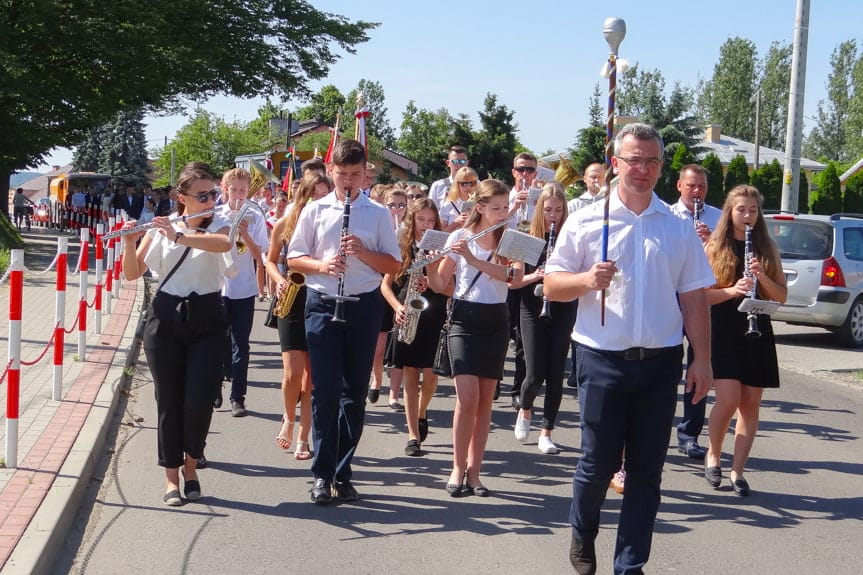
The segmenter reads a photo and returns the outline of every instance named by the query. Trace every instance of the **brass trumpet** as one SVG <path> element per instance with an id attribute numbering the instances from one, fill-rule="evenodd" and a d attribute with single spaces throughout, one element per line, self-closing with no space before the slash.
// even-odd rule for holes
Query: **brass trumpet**
<path id="1" fill-rule="evenodd" d="M 289 314 L 294 304 L 297 294 L 302 286 L 305 285 L 305 275 L 299 272 L 289 272 L 286 278 L 289 281 L 287 286 L 279 297 L 273 309 L 273 314 L 279 318 L 284 318 Z"/>

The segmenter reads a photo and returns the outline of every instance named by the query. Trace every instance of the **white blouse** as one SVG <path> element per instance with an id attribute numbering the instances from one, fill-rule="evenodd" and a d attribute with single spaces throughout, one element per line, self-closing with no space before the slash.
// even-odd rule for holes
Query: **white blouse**
<path id="1" fill-rule="evenodd" d="M 494 279 L 484 273 L 480 273 L 479 277 L 468 292 L 468 288 L 480 270 L 468 264 L 462 256 L 450 252 L 447 256 L 456 262 L 455 279 L 455 289 L 453 298 L 478 303 L 496 304 L 505 302 L 508 294 L 508 284 L 502 281 Z M 494 250 L 483 249 L 475 240 L 468 244 L 470 249 L 474 256 L 482 260 L 487 260 Z M 471 230 L 461 229 L 451 233 L 445 245 L 447 247 L 471 234 Z"/>

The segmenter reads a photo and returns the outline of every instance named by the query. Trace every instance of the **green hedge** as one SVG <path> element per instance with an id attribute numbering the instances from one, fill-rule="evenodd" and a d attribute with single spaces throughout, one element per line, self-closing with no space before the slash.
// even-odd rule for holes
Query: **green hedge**
<path id="1" fill-rule="evenodd" d="M 24 243 L 15 225 L 6 217 L 0 213 L 0 248 L 5 249 L 22 248 L 24 247 Z"/>

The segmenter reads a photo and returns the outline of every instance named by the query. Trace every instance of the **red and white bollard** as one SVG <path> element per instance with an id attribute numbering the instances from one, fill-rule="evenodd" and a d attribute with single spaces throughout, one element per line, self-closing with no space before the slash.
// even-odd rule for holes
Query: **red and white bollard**
<path id="1" fill-rule="evenodd" d="M 79 298 L 78 346 L 78 353 L 79 361 L 83 362 L 86 361 L 86 334 L 88 275 L 89 230 L 85 227 L 80 229 L 81 237 L 80 247 L 81 251 L 80 263 Z"/>
<path id="2" fill-rule="evenodd" d="M 54 352 L 53 357 L 53 378 L 52 399 L 59 402 L 62 398 L 63 365 L 65 330 L 66 289 L 67 278 L 68 238 L 58 237 L 56 277 L 55 316 Z"/>
<path id="3" fill-rule="evenodd" d="M 106 264 L 105 293 L 105 308 L 106 314 L 112 314 L 113 280 L 114 259 L 115 243 L 115 239 L 109 239 L 106 252 Z M 108 228 L 111 232 L 115 230 L 115 220 L 112 215 L 108 220 Z"/>
<path id="4" fill-rule="evenodd" d="M 119 298 L 120 286 L 121 288 L 120 276 L 122 269 L 122 257 L 124 242 L 127 240 L 123 237 L 119 237 L 115 239 L 114 264 L 114 269 L 113 298 Z M 125 220 L 121 215 L 117 220 L 117 229 L 119 230 L 123 227 Z"/>
<path id="5" fill-rule="evenodd" d="M 104 232 L 104 227 L 102 223 L 96 224 L 95 243 L 95 285 L 94 308 L 94 328 L 96 334 L 102 334 L 102 290 L 103 262 L 104 254 L 102 242 L 102 236 Z"/>
<path id="6" fill-rule="evenodd" d="M 24 253 L 22 249 L 12 249 L 11 254 L 9 304 L 9 338 L 8 342 L 9 362 L 7 377 L 6 436 L 5 463 L 8 468 L 17 467 L 18 435 L 18 426 L 20 398 L 21 322 L 22 318 Z"/>

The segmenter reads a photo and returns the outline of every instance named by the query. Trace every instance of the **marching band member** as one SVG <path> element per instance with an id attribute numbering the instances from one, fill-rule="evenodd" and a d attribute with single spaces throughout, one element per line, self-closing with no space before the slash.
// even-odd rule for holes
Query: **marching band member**
<path id="1" fill-rule="evenodd" d="M 521 272 L 494 254 L 504 230 L 503 226 L 468 243 L 467 237 L 507 220 L 509 190 L 499 180 L 484 180 L 478 187 L 476 203 L 463 229 L 451 234 L 446 245 L 453 250 L 435 266 L 429 266 L 428 271 L 432 288 L 439 293 L 445 292 L 451 277 L 455 273 L 455 286 L 450 316 L 449 349 L 457 397 L 453 422 L 453 469 L 445 488 L 453 498 L 465 493 L 487 498 L 489 491 L 480 481 L 480 471 L 489 432 L 492 404 L 497 381 L 501 378 L 508 340 L 507 295 L 510 282 L 521 282 Z"/>
<path id="2" fill-rule="evenodd" d="M 307 287 L 303 285 L 297 292 L 293 305 L 287 316 L 278 319 L 278 331 L 283 363 L 283 375 L 281 385 L 284 407 L 281 429 L 275 439 L 276 445 L 288 451 L 293 443 L 293 432 L 296 420 L 296 406 L 299 400 L 301 418 L 294 455 L 297 460 L 310 460 L 309 439 L 312 419 L 310 365 L 306 338 L 304 317 Z M 287 249 L 301 214 L 309 202 L 314 200 L 316 195 L 322 191 L 324 196 L 329 190 L 326 176 L 314 171 L 305 175 L 301 180 L 292 207 L 275 225 L 265 264 L 269 278 L 276 286 L 275 298 L 280 299 L 288 285 L 286 259 Z"/>
<path id="3" fill-rule="evenodd" d="M 478 179 L 476 172 L 471 168 L 465 166 L 457 170 L 445 200 L 440 209 L 440 216 L 443 230 L 449 232 L 462 228 L 470 215 L 470 210 L 464 210 L 464 205 L 471 197 L 476 190 Z"/>
<path id="4" fill-rule="evenodd" d="M 707 290 L 707 301 L 711 304 L 712 356 L 714 375 L 715 399 L 709 418 L 709 447 L 705 462 L 705 476 L 711 487 L 718 487 L 722 480 L 720 462 L 723 442 L 731 419 L 737 411 L 733 458 L 730 478 L 734 492 L 742 497 L 750 494 L 749 486 L 742 474 L 757 432 L 761 399 L 764 388 L 779 388 L 778 363 L 770 316 L 757 315 L 757 323 L 761 336 L 756 338 L 744 337 L 748 327 L 747 315 L 737 310 L 741 300 L 752 287 L 752 280 L 743 277 L 746 266 L 757 281 L 759 298 L 785 303 L 787 289 L 778 249 L 769 235 L 761 209 L 762 197 L 756 188 L 742 184 L 732 189 L 727 195 L 719 222 L 707 246 L 707 253 L 717 280 L 716 285 Z M 751 226 L 753 258 L 748 262 L 744 260 L 745 225 Z"/>
<path id="5" fill-rule="evenodd" d="M 377 334 L 381 324 L 384 302 L 379 292 L 383 273 L 396 273 L 400 263 L 400 254 L 391 218 L 386 209 L 358 192 L 365 173 L 366 155 L 364 146 L 357 141 L 344 139 L 335 148 L 332 171 L 336 191 L 309 205 L 302 211 L 288 250 L 289 268 L 306 275 L 307 294 L 305 323 L 312 378 L 312 407 L 314 427 L 314 460 L 311 468 L 315 479 L 310 498 L 315 504 L 357 500 L 358 494 L 351 482 L 352 476 L 351 462 L 362 434 L 365 405 Z M 333 322 L 336 303 L 324 296 L 356 296 L 359 301 L 339 301 L 345 322 Z M 349 221 L 345 216 L 344 201 L 349 192 L 351 196 Z"/>
<path id="6" fill-rule="evenodd" d="M 148 268 L 158 273 L 161 280 L 145 327 L 143 345 L 154 383 L 158 417 L 158 465 L 165 468 L 166 486 L 163 502 L 171 507 L 184 504 L 179 489 L 181 466 L 184 480 L 183 493 L 188 501 L 202 497 L 196 467 L 198 458 L 203 457 L 205 442 L 213 412 L 213 406 L 223 375 L 221 362 L 213 361 L 213 351 L 221 347 L 227 328 L 223 302 L 220 292 L 227 266 L 222 253 L 231 250 L 228 220 L 217 214 L 172 224 L 167 217 L 156 217 L 151 231 L 129 234 L 124 242 L 123 271 L 127 280 L 138 279 Z M 195 162 L 183 167 L 176 185 L 178 213 L 190 216 L 215 206 L 217 193 L 214 189 L 215 178 L 207 164 Z M 135 226 L 133 221 L 126 224 L 127 229 Z"/>
<path id="7" fill-rule="evenodd" d="M 600 512 L 610 480 L 620 464 L 621 454 L 626 447 L 626 486 L 620 510 L 614 565 L 615 572 L 639 572 L 649 557 L 653 530 L 660 501 L 661 476 L 668 445 L 682 369 L 683 325 L 696 354 L 687 375 L 688 386 L 696 385 L 695 402 L 706 394 L 711 384 L 709 321 L 704 289 L 715 283 L 703 249 L 690 224 L 678 218 L 653 190 L 662 172 L 663 144 L 657 131 L 647 124 L 635 123 L 624 126 L 615 137 L 612 165 L 619 175 L 619 185 L 609 193 L 608 261 L 602 255 L 604 207 L 600 202 L 577 211 L 568 218 L 545 269 L 545 293 L 550 301 L 569 301 L 580 298 L 573 337 L 578 343 L 577 354 L 582 452 L 573 481 L 573 499 L 570 515 L 572 530 L 570 561 L 579 574 L 596 573 L 595 539 L 599 531 Z"/>
<path id="8" fill-rule="evenodd" d="M 439 294 L 428 288 L 428 279 L 420 273 L 416 278 L 415 293 L 421 295 L 428 303 L 428 307 L 419 314 L 415 337 L 411 343 L 402 342 L 394 335 L 392 360 L 395 368 L 403 371 L 405 412 L 409 438 L 404 452 L 409 456 L 422 455 L 421 444 L 426 438 L 428 431 L 427 410 L 437 386 L 437 376 L 432 369 L 440 332 L 445 319 L 447 294 Z M 430 199 L 421 199 L 413 202 L 405 218 L 405 231 L 400 240 L 402 259 L 401 268 L 397 274 L 385 274 L 381 289 L 382 294 L 394 311 L 396 330 L 405 323 L 405 298 L 409 294 L 411 277 L 407 270 L 418 256 L 418 245 L 427 229 L 440 230 L 440 224 L 437 209 Z M 423 382 L 421 388 L 419 382 L 421 373 Z"/>
<path id="9" fill-rule="evenodd" d="M 526 376 L 521 389 L 521 408 L 517 414 L 515 429 L 516 440 L 526 441 L 529 434 L 533 404 L 541 385 L 546 383 L 541 433 L 538 443 L 538 449 L 545 454 L 555 454 L 560 451 L 551 438 L 562 398 L 563 377 L 566 359 L 569 348 L 569 337 L 575 320 L 576 302 L 544 302 L 543 296 L 536 296 L 535 291 L 543 277 L 546 258 L 552 247 L 550 233 L 553 224 L 557 233 L 567 218 L 566 198 L 562 184 L 553 182 L 545 185 L 539 197 L 532 221 L 530 233 L 549 242 L 549 248 L 543 252 L 536 267 L 520 262 L 513 264 L 518 268 L 523 268 L 524 276 L 520 284 L 513 282 L 512 289 L 520 289 L 520 329 L 525 352 Z M 543 318 L 543 308 L 549 313 Z"/>

